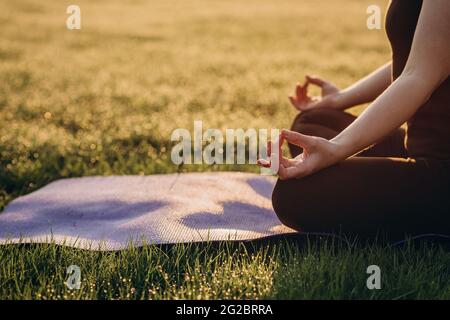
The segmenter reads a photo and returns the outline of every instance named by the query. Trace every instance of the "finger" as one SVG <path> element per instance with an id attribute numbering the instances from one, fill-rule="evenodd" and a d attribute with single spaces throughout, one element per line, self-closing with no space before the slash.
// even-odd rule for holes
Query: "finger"
<path id="1" fill-rule="evenodd" d="M 283 129 L 281 133 L 284 139 L 290 143 L 301 147 L 307 149 L 312 146 L 313 141 L 313 137 L 309 136 L 296 132 L 285 129 Z"/>
<path id="2" fill-rule="evenodd" d="M 280 160 L 280 165 L 286 167 L 284 168 L 292 167 L 294 164 L 290 161 L 292 160 L 282 157 Z M 267 159 L 258 159 L 257 162 L 258 165 L 266 168 L 270 168 L 271 166 L 271 162 L 266 160 Z"/>
<path id="3" fill-rule="evenodd" d="M 291 103 L 296 109 L 300 109 L 299 106 L 298 102 L 297 102 L 296 98 L 292 97 L 294 96 L 289 96 L 289 99 Z"/>
<path id="4" fill-rule="evenodd" d="M 263 167 L 268 168 L 272 165 L 271 164 L 270 161 L 268 161 L 264 159 L 258 159 L 257 162 L 257 164 Z"/>
<path id="5" fill-rule="evenodd" d="M 272 149 L 272 141 L 269 140 L 268 142 L 267 140 L 266 155 L 269 159 L 270 160 L 262 159 L 258 159 L 257 162 L 260 165 L 264 167 L 270 167 L 271 163 Z M 279 148 L 279 158 L 281 162 L 281 145 Z M 278 144 L 282 143 L 283 139 L 282 138 L 278 138 Z"/>
<path id="6" fill-rule="evenodd" d="M 274 141 L 269 141 L 268 148 L 270 147 L 270 151 L 269 156 L 273 161 L 272 156 L 277 156 L 278 160 L 280 160 L 282 155 L 281 148 L 283 141 L 284 141 L 280 134 Z M 274 153 L 277 152 L 277 154 Z"/>
<path id="7" fill-rule="evenodd" d="M 285 167 L 284 168 L 283 164 L 280 164 L 278 170 L 277 174 L 278 176 L 281 180 L 286 180 L 287 178 L 287 171 Z"/>
<path id="8" fill-rule="evenodd" d="M 290 96 L 289 98 L 291 103 L 294 107 L 295 108 L 300 111 L 304 111 L 305 109 L 305 107 L 308 101 L 307 102 L 308 97 L 307 99 L 303 99 L 303 101 L 299 101 L 294 97 Z"/>
<path id="9" fill-rule="evenodd" d="M 297 99 L 300 99 L 303 95 L 303 90 L 302 86 L 298 83 L 296 86 L 296 95 Z"/>
<path id="10" fill-rule="evenodd" d="M 315 76 L 313 76 L 307 75 L 306 77 L 308 81 L 308 83 L 311 83 L 316 85 L 320 87 L 321 87 L 327 83 L 328 82 L 324 80 Z"/>
<path id="11" fill-rule="evenodd" d="M 296 166 L 293 166 L 285 168 L 284 176 L 286 178 L 284 179 L 300 178 L 306 175 L 306 170 L 305 166 L 301 164 L 297 164 Z"/>
<path id="12" fill-rule="evenodd" d="M 277 143 L 278 149 L 278 156 L 281 161 L 282 156 L 283 158 L 282 151 L 282 147 L 284 143 L 285 139 L 281 133 L 281 131 L 278 137 L 278 138 L 275 143 Z"/>
<path id="13" fill-rule="evenodd" d="M 303 99 L 307 96 L 307 90 L 308 82 L 304 82 L 306 83 L 302 86 L 301 84 L 297 84 L 296 88 L 296 92 L 297 100 L 301 101 Z"/>
<path id="14" fill-rule="evenodd" d="M 329 102 L 325 99 L 321 99 L 321 100 L 315 102 L 311 102 L 306 109 L 305 107 L 304 110 L 307 110 L 315 108 L 321 108 L 329 106 Z"/>
<path id="15" fill-rule="evenodd" d="M 287 168 L 288 167 L 290 167 L 294 165 L 291 159 L 285 158 L 287 157 L 282 156 L 280 159 L 280 164 Z"/>

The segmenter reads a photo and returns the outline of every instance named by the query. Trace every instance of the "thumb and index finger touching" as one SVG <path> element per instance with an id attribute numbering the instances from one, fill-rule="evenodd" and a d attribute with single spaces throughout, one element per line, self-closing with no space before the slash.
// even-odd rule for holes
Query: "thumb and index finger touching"
<path id="1" fill-rule="evenodd" d="M 297 146 L 299 146 L 306 149 L 310 147 L 311 147 L 312 143 L 313 143 L 314 137 L 306 135 L 293 131 L 285 129 L 282 129 L 280 136 L 282 137 L 283 141 L 285 140 L 286 141 Z"/>

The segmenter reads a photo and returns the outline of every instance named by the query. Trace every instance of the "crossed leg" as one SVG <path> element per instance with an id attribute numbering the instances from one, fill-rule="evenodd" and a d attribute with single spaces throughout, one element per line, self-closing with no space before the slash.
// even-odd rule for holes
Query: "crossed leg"
<path id="1" fill-rule="evenodd" d="M 343 111 L 333 109 L 321 108 L 300 113 L 295 119 L 290 130 L 308 135 L 317 136 L 328 139 L 332 139 L 342 131 L 356 119 L 356 117 Z M 405 134 L 405 130 L 400 128 L 389 136 L 370 148 L 361 152 L 358 156 L 387 157 L 392 157 L 407 158 L 407 153 L 404 144 Z M 296 156 L 302 152 L 301 148 L 297 146 L 289 144 L 289 148 L 292 156 Z"/>
<path id="2" fill-rule="evenodd" d="M 284 224 L 298 231 L 315 232 L 338 232 L 357 235 L 361 238 L 375 237 L 381 233 L 393 239 L 400 239 L 407 235 L 426 233 L 437 233 L 450 234 L 450 216 L 448 172 L 432 161 L 408 159 L 402 141 L 404 134 L 403 130 L 398 130 L 380 143 L 356 156 L 312 175 L 300 179 L 278 180 L 272 196 L 273 207 L 279 218 Z M 356 118 L 342 111 L 319 109 L 302 114 L 295 119 L 292 129 L 303 134 L 319 136 L 330 139 L 336 135 Z M 301 152 L 298 147 L 289 146 L 293 156 Z"/>

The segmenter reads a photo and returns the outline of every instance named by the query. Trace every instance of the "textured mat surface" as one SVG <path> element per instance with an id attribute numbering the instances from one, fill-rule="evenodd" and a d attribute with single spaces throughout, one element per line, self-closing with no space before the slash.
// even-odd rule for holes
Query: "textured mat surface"
<path id="1" fill-rule="evenodd" d="M 145 176 L 120 176 L 75 178 L 56 181 L 30 194 L 19 198 L 10 203 L 0 215 L 0 243 L 23 242 L 53 242 L 84 248 L 111 250 L 125 248 L 131 243 L 137 246 L 145 242 L 151 244 L 163 244 L 212 240 L 250 240 L 294 231 L 280 224 L 272 209 L 270 198 L 275 181 L 274 177 L 253 174 L 232 172 L 216 172 L 214 173 L 193 173 Z"/>

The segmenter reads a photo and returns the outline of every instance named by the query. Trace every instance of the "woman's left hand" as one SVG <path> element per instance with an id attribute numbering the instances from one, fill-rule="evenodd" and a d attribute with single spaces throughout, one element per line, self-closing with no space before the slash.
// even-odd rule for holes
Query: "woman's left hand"
<path id="1" fill-rule="evenodd" d="M 278 174 L 279 178 L 283 180 L 304 177 L 336 163 L 344 158 L 340 155 L 339 146 L 335 143 L 326 139 L 318 137 L 304 135 L 299 133 L 284 129 L 283 129 L 280 135 L 279 163 Z M 292 159 L 285 158 L 281 154 L 281 145 L 284 141 L 285 140 L 292 144 L 299 146 L 303 148 L 303 153 Z M 263 159 L 259 159 L 258 164 L 264 167 L 270 167 L 270 162 Z M 268 148 L 268 152 L 271 154 L 271 148 Z"/>

